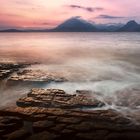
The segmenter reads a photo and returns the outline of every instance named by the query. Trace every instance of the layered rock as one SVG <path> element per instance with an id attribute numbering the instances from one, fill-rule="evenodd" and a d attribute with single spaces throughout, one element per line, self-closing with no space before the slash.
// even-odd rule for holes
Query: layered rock
<path id="1" fill-rule="evenodd" d="M 75 108 L 81 108 L 79 109 L 85 108 L 89 108 L 100 107 L 104 105 L 105 104 L 97 100 L 92 98 L 90 94 L 72 94 L 74 95 L 66 94 L 63 90 L 55 89 L 46 89 L 48 90 L 42 89 L 32 89 L 30 93 L 28 93 L 28 97 L 26 97 L 22 98 L 17 101 L 17 105 L 21 107 L 39 107 L 56 108 L 64 108 L 68 109 Z"/>
<path id="2" fill-rule="evenodd" d="M 43 136 L 40 139 L 42 140 L 44 137 L 51 140 L 52 139 L 64 139 L 66 138 L 70 140 L 71 139 L 86 139 L 84 140 L 92 139 L 90 140 L 99 139 L 107 140 L 114 139 L 133 139 L 138 140 L 140 137 L 140 127 L 132 124 L 130 120 L 124 118 L 120 115 L 112 110 L 104 111 L 94 111 L 90 112 L 86 111 L 67 110 L 50 108 L 51 109 L 43 108 L 38 108 L 32 107 L 22 108 L 18 107 L 18 108 L 6 110 L 1 111 L 0 113 L 5 116 L 7 115 L 22 118 L 23 125 L 21 126 L 20 127 L 21 122 L 17 121 L 16 125 L 12 125 L 14 129 L 15 130 L 10 130 L 10 132 L 8 131 L 10 127 L 8 128 L 1 127 L 1 138 L 4 139 L 17 139 L 19 138 L 24 139 L 22 138 L 32 139 L 39 138 L 39 136 Z M 7 126 L 9 125 L 8 123 Z"/>
<path id="3" fill-rule="evenodd" d="M 29 65 L 30 64 L 21 64 L 7 63 L 8 64 L 4 63 L 0 63 L 0 80 L 2 80 L 9 77 L 13 72 L 17 71 L 21 68 L 23 68 Z"/>
<path id="4" fill-rule="evenodd" d="M 40 70 L 24 70 L 21 72 L 19 72 L 11 77 L 9 80 L 11 81 L 15 81 L 30 82 L 53 82 L 51 81 L 58 82 L 63 82 L 67 80 L 65 78 L 58 75 L 54 73 L 49 73 L 45 71 L 44 72 Z"/>
<path id="5" fill-rule="evenodd" d="M 118 139 L 133 140 L 140 140 L 140 125 L 132 123 L 132 121 L 113 110 L 91 110 L 91 108 L 95 109 L 97 107 L 105 105 L 93 97 L 89 91 L 77 91 L 77 94 L 70 95 L 66 93 L 62 90 L 56 89 L 33 89 L 29 92 L 27 97 L 19 99 L 17 102 L 18 107 L 13 108 L 13 107 L 1 110 L 0 111 L 0 139 L 23 139 L 32 140 L 36 139 L 47 140 L 60 140 L 64 139 L 73 140 L 114 140 Z M 9 132 L 8 126 L 13 128 Z M 90 108 L 90 110 L 87 109 Z"/>

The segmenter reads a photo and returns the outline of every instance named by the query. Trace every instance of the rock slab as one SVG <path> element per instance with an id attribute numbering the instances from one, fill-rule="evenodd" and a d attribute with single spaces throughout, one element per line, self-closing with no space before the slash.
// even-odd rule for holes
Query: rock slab
<path id="1" fill-rule="evenodd" d="M 90 94 L 86 91 L 78 91 L 78 94 L 69 95 L 62 90 L 58 89 L 33 89 L 28 93 L 27 97 L 19 99 L 17 102 L 18 107 L 13 108 L 13 107 L 0 110 L 0 139 L 5 140 L 16 140 L 20 139 L 29 140 L 34 140 L 38 139 L 45 140 L 61 140 L 65 139 L 70 140 L 126 140 L 140 140 L 140 125 L 132 123 L 132 121 L 126 118 L 117 112 L 113 110 L 91 110 L 91 107 L 95 109 L 96 107 L 103 106 L 103 103 L 95 99 L 90 99 Z M 90 110 L 87 109 L 90 108 Z"/>

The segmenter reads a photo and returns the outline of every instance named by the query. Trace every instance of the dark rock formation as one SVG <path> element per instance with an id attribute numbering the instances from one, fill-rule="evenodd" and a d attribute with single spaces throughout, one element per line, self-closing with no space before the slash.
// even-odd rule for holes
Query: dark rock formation
<path id="1" fill-rule="evenodd" d="M 9 77 L 13 72 L 17 71 L 21 68 L 23 68 L 29 65 L 30 64 L 21 64 L 7 63 L 8 64 L 4 63 L 0 63 L 0 80 L 2 80 Z"/>
<path id="2" fill-rule="evenodd" d="M 66 93 L 62 90 L 54 89 L 46 89 L 48 90 L 40 89 L 32 89 L 30 93 L 28 93 L 28 97 L 19 99 L 16 103 L 21 107 L 13 107 L 0 110 L 0 139 L 4 140 L 9 139 L 7 140 L 19 139 L 34 140 L 38 139 L 43 140 L 60 140 L 64 139 L 73 140 L 114 140 L 119 139 L 119 140 L 123 139 L 128 140 L 140 140 L 140 124 L 134 124 L 128 119 L 124 117 L 116 111 L 112 110 L 88 110 L 87 107 L 92 106 L 93 109 L 100 105 L 105 105 L 99 101 L 95 99 L 90 97 L 90 91 L 76 91 L 79 93 L 76 95 L 70 95 Z"/>
<path id="3" fill-rule="evenodd" d="M 28 97 L 26 97 L 22 98 L 17 101 L 17 105 L 21 107 L 39 107 L 56 108 L 68 108 L 66 109 L 75 108 L 89 108 L 100 107 L 104 105 L 105 104 L 95 99 L 92 99 L 91 95 L 89 94 L 73 94 L 75 95 L 66 94 L 63 90 L 53 89 L 46 89 L 48 90 L 42 89 L 32 89 L 30 93 L 28 93 Z"/>

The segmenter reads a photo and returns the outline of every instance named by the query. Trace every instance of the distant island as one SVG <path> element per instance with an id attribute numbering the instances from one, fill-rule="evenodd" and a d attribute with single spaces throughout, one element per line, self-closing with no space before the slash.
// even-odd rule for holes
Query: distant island
<path id="1" fill-rule="evenodd" d="M 0 32 L 140 32 L 140 23 L 139 25 L 136 21 L 132 20 L 125 24 L 97 24 L 91 23 L 85 20 L 78 18 L 71 18 L 67 20 L 62 23 L 56 27 L 52 29 L 44 29 L 40 30 L 34 29 L 26 29 L 22 30 L 18 29 L 10 29 L 0 30 Z"/>

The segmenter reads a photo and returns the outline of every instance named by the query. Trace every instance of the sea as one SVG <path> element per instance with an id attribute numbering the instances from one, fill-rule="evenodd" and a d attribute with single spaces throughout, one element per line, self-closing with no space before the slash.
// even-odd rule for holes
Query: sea
<path id="1" fill-rule="evenodd" d="M 91 32 L 93 33 L 79 32 L 65 33 L 0 33 L 0 62 L 21 63 L 21 62 L 36 63 L 36 65 L 31 66 L 30 69 L 37 70 L 47 71 L 51 73 L 57 72 L 65 77 L 69 81 L 58 83 L 52 82 L 41 85 L 37 85 L 34 87 L 48 88 L 57 88 L 65 90 L 69 94 L 74 94 L 76 90 L 88 90 L 93 91 L 93 98 L 97 98 L 102 101 L 106 104 L 106 106 L 98 109 L 114 109 L 122 114 L 135 120 L 140 120 L 140 33 L 119 33 L 115 32 L 105 33 L 99 33 Z M 8 106 L 15 102 L 18 98 L 26 95 L 33 86 L 33 85 L 22 85 L 7 86 L 7 80 L 0 84 L 0 107 Z"/>

